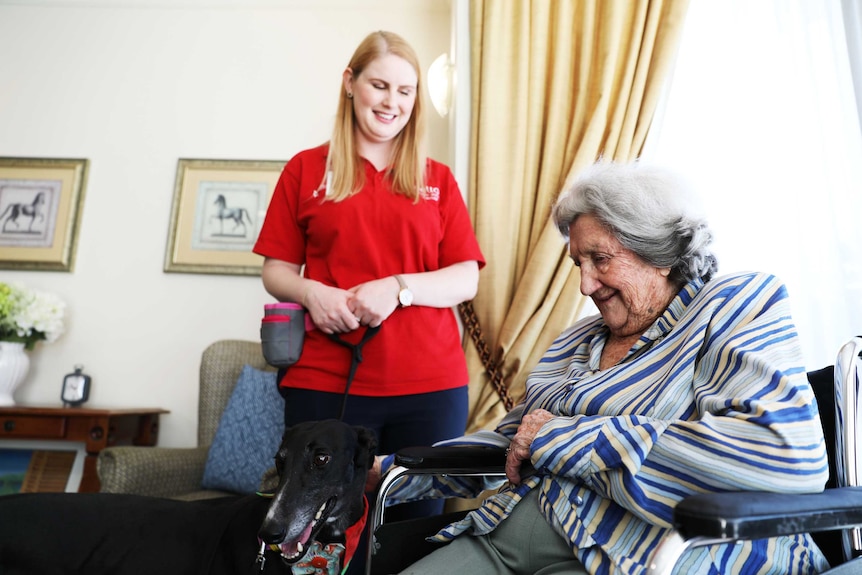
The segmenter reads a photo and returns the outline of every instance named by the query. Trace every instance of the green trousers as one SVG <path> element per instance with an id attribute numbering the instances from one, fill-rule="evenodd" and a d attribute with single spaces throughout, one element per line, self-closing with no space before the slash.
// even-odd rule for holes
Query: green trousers
<path id="1" fill-rule="evenodd" d="M 461 573 L 473 575 L 587 575 L 585 569 L 575 557 L 569 545 L 547 521 L 538 508 L 537 490 L 534 489 L 516 505 L 511 514 L 491 533 L 481 536 L 473 536 L 465 533 L 440 549 L 433 552 L 403 571 L 401 575 L 432 575 Z"/>

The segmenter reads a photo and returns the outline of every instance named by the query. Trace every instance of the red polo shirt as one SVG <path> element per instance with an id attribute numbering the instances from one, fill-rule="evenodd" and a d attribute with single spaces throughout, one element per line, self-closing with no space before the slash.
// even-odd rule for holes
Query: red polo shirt
<path id="1" fill-rule="evenodd" d="M 448 167 L 429 159 L 426 168 L 426 187 L 418 203 L 392 192 L 384 170 L 378 172 L 371 163 L 365 162 L 365 185 L 360 192 L 340 202 L 322 201 L 325 193 L 324 178 L 327 144 L 299 153 L 287 163 L 276 186 L 261 232 L 254 249 L 257 254 L 305 266 L 305 276 L 331 286 L 347 289 L 360 283 L 397 274 L 409 274 L 436 270 L 458 262 L 474 260 L 484 267 L 484 261 L 456 181 Z M 363 347 L 363 359 L 351 388 L 351 395 L 388 396 L 433 392 L 467 385 L 468 377 L 457 323 L 451 308 L 414 307 L 398 308 L 384 322 L 379 333 Z M 351 358 L 349 350 L 328 339 L 321 331 L 308 331 L 300 360 L 289 368 L 281 385 L 343 394 Z M 358 342 L 365 327 L 341 336 L 352 343 Z"/>

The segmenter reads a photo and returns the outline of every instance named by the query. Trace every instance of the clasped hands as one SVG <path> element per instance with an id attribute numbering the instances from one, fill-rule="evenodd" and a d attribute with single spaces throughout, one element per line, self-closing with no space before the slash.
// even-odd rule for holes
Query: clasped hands
<path id="1" fill-rule="evenodd" d="M 319 282 L 303 296 L 303 303 L 317 328 L 327 334 L 348 332 L 358 329 L 360 325 L 376 327 L 392 314 L 398 304 L 397 296 L 399 288 L 396 278 L 390 276 L 363 283 L 346 290 L 325 285 Z"/>

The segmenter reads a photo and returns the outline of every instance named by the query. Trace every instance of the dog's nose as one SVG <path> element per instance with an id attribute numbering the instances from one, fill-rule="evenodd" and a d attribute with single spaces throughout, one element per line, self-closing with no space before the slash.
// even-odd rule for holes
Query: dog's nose
<path id="1" fill-rule="evenodd" d="M 270 525 L 264 524 L 259 531 L 258 535 L 261 540 L 268 544 L 279 544 L 284 540 L 286 532 L 284 528 L 276 525 Z"/>

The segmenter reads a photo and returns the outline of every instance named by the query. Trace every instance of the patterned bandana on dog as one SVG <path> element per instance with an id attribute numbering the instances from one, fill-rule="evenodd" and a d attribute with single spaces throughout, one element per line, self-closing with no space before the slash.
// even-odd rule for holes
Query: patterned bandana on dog
<path id="1" fill-rule="evenodd" d="M 359 520 L 345 530 L 345 543 L 334 543 L 322 544 L 317 541 L 311 542 L 303 560 L 293 565 L 290 572 L 294 575 L 342 575 L 346 571 L 358 545 L 359 539 L 365 527 L 369 506 L 367 498 L 363 496 L 363 512 Z M 280 552 L 279 545 L 268 545 L 262 543 L 261 553 L 265 547 Z M 263 571 L 263 562 L 262 555 L 259 555 L 258 560 Z"/>

